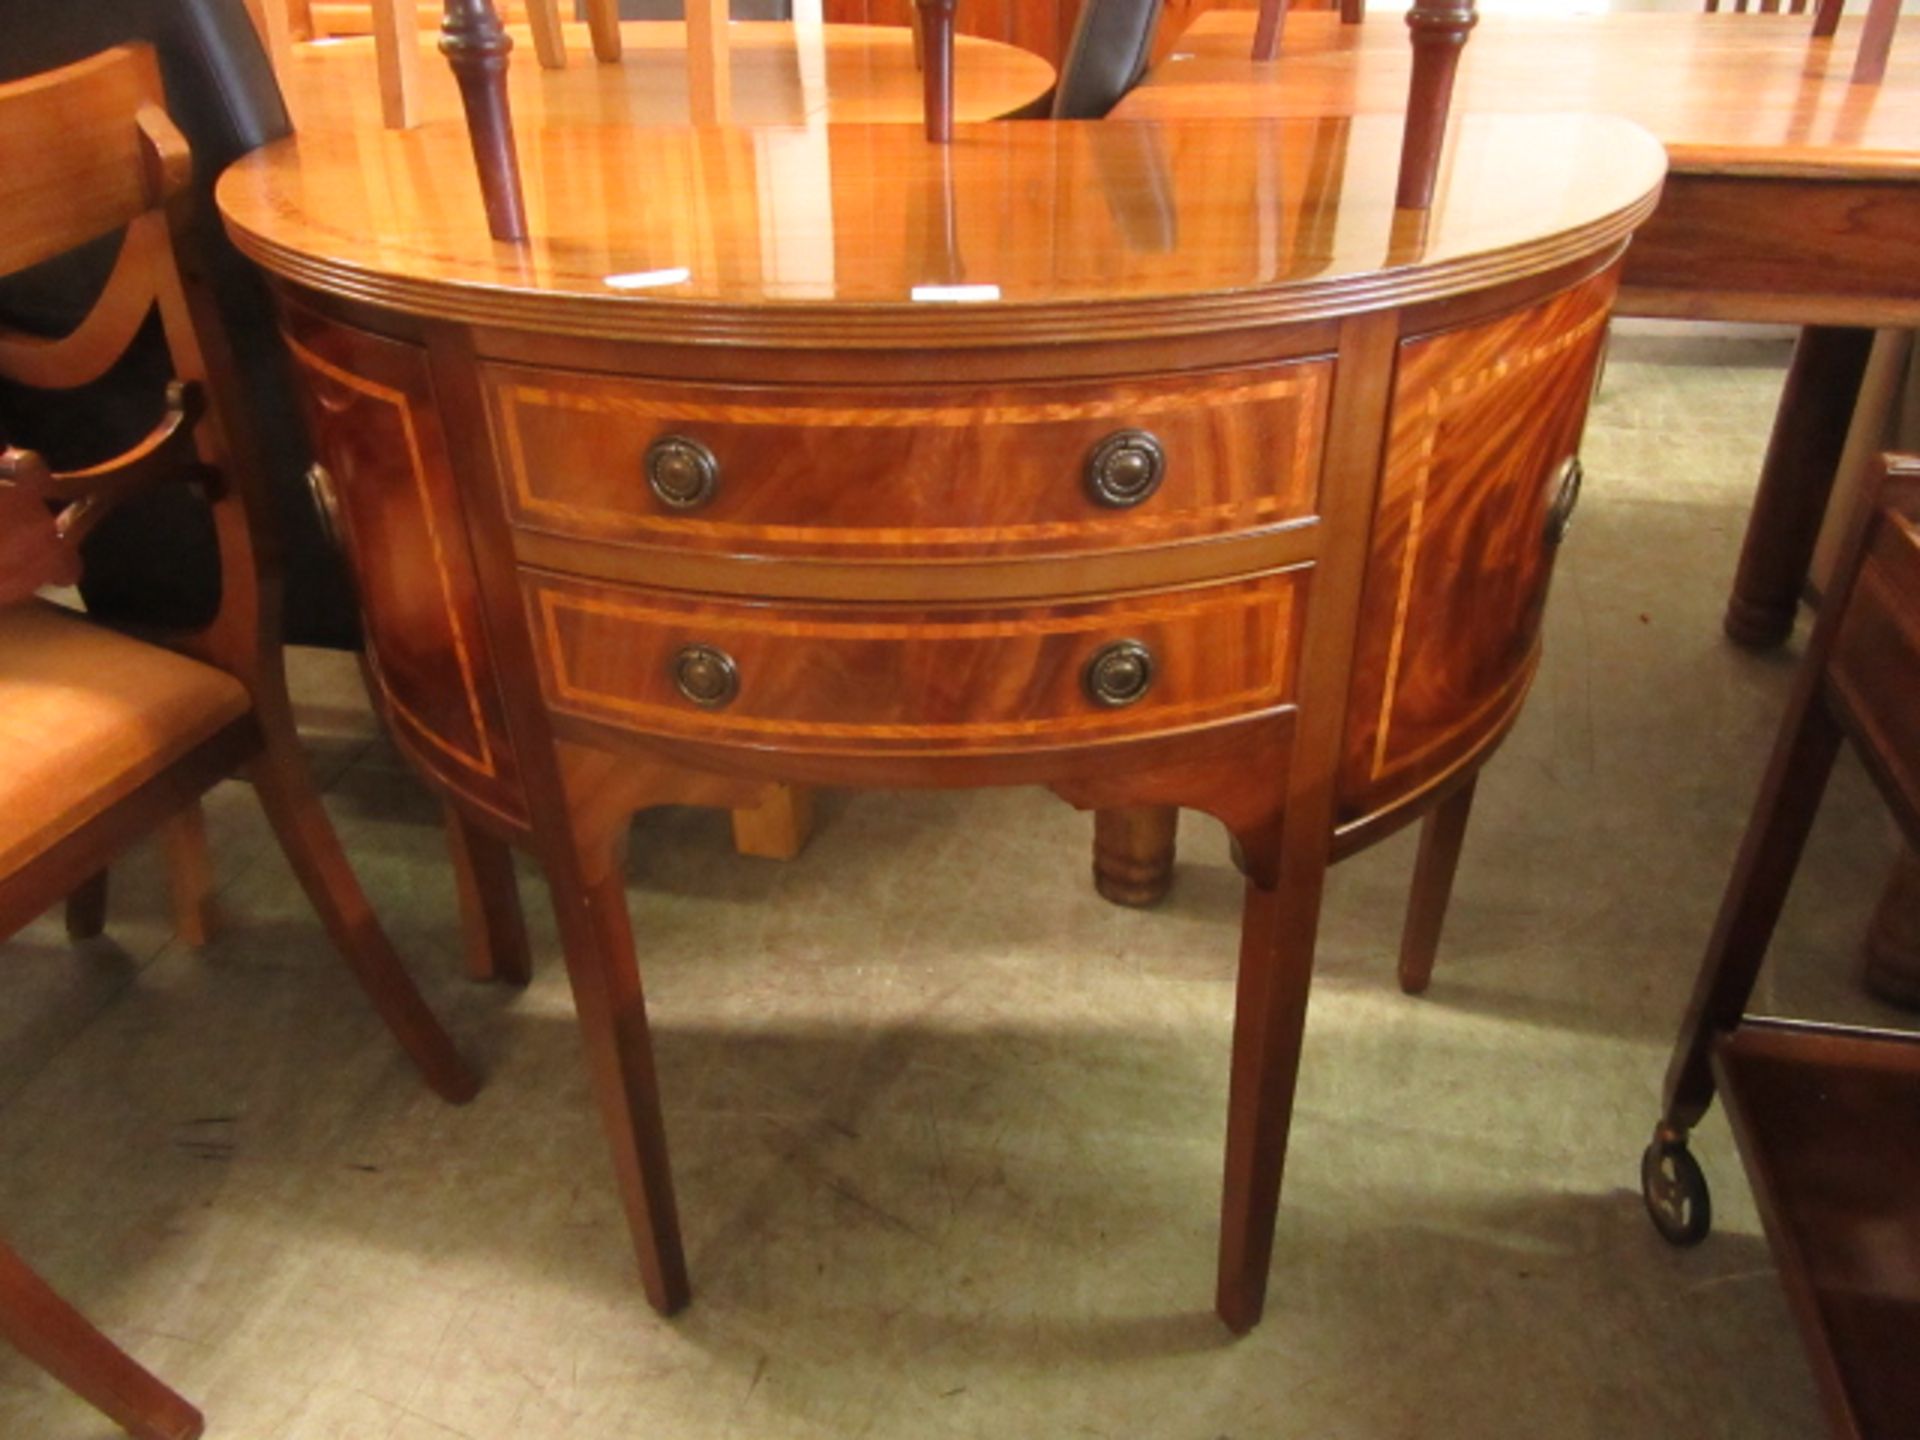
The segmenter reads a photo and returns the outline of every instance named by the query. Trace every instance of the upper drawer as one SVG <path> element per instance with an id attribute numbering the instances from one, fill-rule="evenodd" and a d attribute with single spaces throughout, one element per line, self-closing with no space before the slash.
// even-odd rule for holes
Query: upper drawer
<path id="1" fill-rule="evenodd" d="M 751 554 L 901 559 L 1071 552 L 1163 543 L 1268 526 L 1313 513 L 1331 362 L 1319 359 L 1230 373 L 1151 380 L 1009 388 L 904 386 L 898 390 L 679 384 L 497 364 L 485 367 L 485 390 L 510 514 L 519 526 L 572 537 Z M 649 454 L 665 465 L 658 490 L 649 476 Z"/>

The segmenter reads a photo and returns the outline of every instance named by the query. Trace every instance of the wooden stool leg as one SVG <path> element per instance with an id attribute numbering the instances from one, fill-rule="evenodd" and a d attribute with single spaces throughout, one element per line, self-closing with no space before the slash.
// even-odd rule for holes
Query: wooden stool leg
<path id="1" fill-rule="evenodd" d="M 1096 810 L 1093 870 L 1096 890 L 1112 903 L 1134 907 L 1150 906 L 1162 900 L 1170 888 L 1176 852 L 1178 808 L 1170 806 L 1119 807 Z"/>
<path id="2" fill-rule="evenodd" d="M 499 981 L 524 987 L 531 979 L 531 958 L 511 847 L 470 822 L 450 803 L 444 807 L 446 833 L 459 904 L 465 966 L 469 976 L 478 981 Z"/>
<path id="3" fill-rule="evenodd" d="M 1806 327 L 1796 345 L 1763 465 L 1723 626 L 1726 635 L 1742 646 L 1761 648 L 1781 644 L 1792 632 L 1811 560 L 1872 347 L 1873 331 L 1840 327 Z"/>
<path id="4" fill-rule="evenodd" d="M 647 1297 L 657 1312 L 669 1316 L 685 1306 L 690 1298 L 647 1018 L 624 887 L 625 825 L 612 834 L 549 860 L 548 873 L 589 1069 Z"/>
<path id="5" fill-rule="evenodd" d="M 751 808 L 736 808 L 731 813 L 734 844 L 739 854 L 762 858 L 790 860 L 799 856 L 809 840 L 813 824 L 813 791 L 804 787 L 780 784 L 769 786 L 763 803 Z"/>
<path id="6" fill-rule="evenodd" d="M 1473 0 L 1415 0 L 1406 18 L 1411 34 L 1413 56 L 1395 205 L 1408 210 L 1427 210 L 1436 185 L 1458 60 L 1477 19 Z"/>
<path id="7" fill-rule="evenodd" d="M 185 944 L 197 948 L 207 944 L 215 927 L 214 880 L 203 806 L 197 801 L 166 822 L 160 830 L 176 933 Z"/>
<path id="8" fill-rule="evenodd" d="M 64 914 L 66 932 L 71 940 L 80 941 L 96 938 L 104 931 L 109 893 L 109 873 L 104 869 L 91 876 L 66 898 Z"/>
<path id="9" fill-rule="evenodd" d="M 1406 994 L 1421 994 L 1428 988 L 1440 935 L 1449 903 L 1478 778 L 1476 773 L 1425 816 L 1422 825 L 1398 967 L 1399 984 Z"/>
<path id="10" fill-rule="evenodd" d="M 1656 1132 L 1656 1140 L 1679 1140 L 1705 1115 L 1715 1091 L 1709 1056 L 1715 1035 L 1731 1029 L 1744 1012 L 1838 751 L 1842 732 L 1813 686 L 1804 684 L 1796 703 L 1802 714 L 1788 737 L 1776 751 L 1736 862 L 1666 1077 L 1663 1119 Z"/>
<path id="11" fill-rule="evenodd" d="M 1875 911 L 1866 942 L 1867 963 L 1864 977 L 1867 988 L 1878 997 L 1903 1008 L 1920 1009 L 1920 853 L 1910 846 L 1903 849 Z"/>
<path id="12" fill-rule="evenodd" d="M 913 0 L 920 17 L 922 41 L 923 109 L 926 137 L 932 143 L 947 144 L 952 139 L 955 0 Z"/>
<path id="13" fill-rule="evenodd" d="M 1251 1330 L 1263 1312 L 1305 1022 L 1324 862 L 1269 889 L 1249 881 L 1245 891 L 1233 1041 L 1216 1307 L 1221 1318 L 1236 1334 Z"/>
<path id="14" fill-rule="evenodd" d="M 263 807 L 300 884 L 319 915 L 331 939 L 386 1024 L 435 1093 L 456 1104 L 472 1098 L 478 1083 L 408 976 L 358 883 L 313 785 L 289 719 L 260 714 L 266 749 L 249 769 Z"/>
<path id="15" fill-rule="evenodd" d="M 204 1431 L 200 1413 L 120 1349 L 55 1292 L 5 1243 L 0 1241 L 0 1337 L 138 1440 L 196 1440 Z"/>

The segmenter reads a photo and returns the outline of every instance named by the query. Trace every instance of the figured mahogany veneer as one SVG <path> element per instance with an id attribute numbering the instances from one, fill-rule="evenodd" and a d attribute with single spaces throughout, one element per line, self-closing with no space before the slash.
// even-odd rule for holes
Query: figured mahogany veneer
<path id="1" fill-rule="evenodd" d="M 1272 526 L 1312 514 L 1331 363 L 1322 359 L 1228 374 L 1068 385 L 853 388 L 709 387 L 503 366 L 484 368 L 495 447 L 502 456 L 509 515 L 519 527 L 567 536 L 750 554 L 907 559 L 1084 551 L 1182 540 Z M 1123 431 L 1146 432 L 1162 451 L 1164 474 L 1150 494 L 1130 505 L 1100 498 L 1087 479 L 1088 462 L 1101 442 Z M 678 436 L 705 446 L 719 466 L 712 499 L 685 509 L 663 500 L 642 483 L 648 446 Z"/>
<path id="2" fill-rule="evenodd" d="M 1576 455 L 1618 276 L 1608 271 L 1542 305 L 1480 324 L 1403 341 L 1395 376 L 1392 426 L 1373 535 L 1340 786 L 1343 819 L 1350 823 L 1411 797 L 1486 747 L 1513 719 L 1538 661 L 1538 634 L 1558 536 L 1548 533 L 1548 517 L 1568 479 L 1562 467 Z"/>
<path id="3" fill-rule="evenodd" d="M 485 636 L 534 849 L 552 886 L 596 1094 L 649 1299 L 670 1312 L 690 1296 L 624 884 L 624 847 L 634 809 L 663 802 L 743 805 L 769 781 L 862 786 L 1044 784 L 1081 808 L 1188 806 L 1221 819 L 1248 874 L 1229 1096 L 1216 1307 L 1237 1331 L 1262 1311 L 1325 869 L 1334 852 L 1435 804 L 1402 975 L 1417 983 L 1437 932 L 1476 766 L 1503 735 L 1530 678 L 1567 481 L 1626 239 L 1656 201 L 1663 160 L 1645 135 L 1618 121 L 1462 119 L 1432 212 L 1397 211 L 1398 117 L 1318 122 L 959 127 L 949 147 L 902 126 L 779 131 L 548 129 L 523 148 L 530 239 L 505 247 L 486 238 L 457 129 L 386 135 L 374 152 L 319 136 L 261 151 L 224 176 L 219 196 L 235 241 L 276 274 L 300 350 L 406 399 L 398 409 L 303 361 L 369 610 L 381 685 L 452 737 L 470 731 L 449 635 Z M 438 416 L 427 484 L 396 458 L 398 414 Z M 477 817 L 475 783 L 421 746 L 424 769 Z M 463 524 L 475 590 L 431 578 Z M 1173 836 L 1155 810 L 1102 834 Z M 1116 443 L 1124 451 L 1103 500 L 1089 474 Z M 339 402 L 365 412 L 367 429 L 328 419 Z"/>
<path id="4" fill-rule="evenodd" d="M 417 763 L 500 823 L 523 828 L 527 817 L 500 695 L 497 669 L 480 615 L 476 574 L 424 351 L 411 345 L 325 323 L 300 306 L 285 308 L 285 335 L 296 369 L 310 429 L 323 462 L 315 479 L 324 513 L 354 557 L 353 571 L 364 621 L 364 652 L 374 694 L 392 734 Z"/>
<path id="5" fill-rule="evenodd" d="M 1144 594 L 1102 603 L 997 608 L 732 604 L 527 575 L 527 601 L 544 694 L 554 710 L 648 733 L 715 743 L 732 741 L 811 751 L 940 753 L 955 750 L 1010 751 L 1152 735 L 1275 709 L 1292 699 L 1304 576 L 1291 571 L 1223 584 Z M 1144 645 L 1153 657 L 1153 678 L 1141 699 L 1123 706 L 1105 706 L 1087 695 L 1085 673 L 1102 647 L 1128 639 Z M 676 690 L 671 663 L 681 648 L 698 644 L 715 645 L 739 667 L 738 696 L 722 709 L 704 710 Z"/>

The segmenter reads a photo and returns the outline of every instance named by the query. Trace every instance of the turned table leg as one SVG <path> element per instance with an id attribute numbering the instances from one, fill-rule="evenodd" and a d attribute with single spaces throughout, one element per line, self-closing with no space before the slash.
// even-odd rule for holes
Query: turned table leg
<path id="1" fill-rule="evenodd" d="M 1920 853 L 1908 845 L 1901 852 L 1877 907 L 1866 941 L 1867 962 L 1864 977 L 1868 989 L 1880 998 L 1904 1008 L 1920 1009 Z"/>
<path id="2" fill-rule="evenodd" d="M 1178 808 L 1170 806 L 1139 806 L 1096 810 L 1093 870 L 1096 888 L 1102 896 L 1116 904 L 1137 907 L 1151 906 L 1162 900 L 1170 888 L 1176 851 Z"/>
<path id="3" fill-rule="evenodd" d="M 1790 635 L 1872 347 L 1873 331 L 1838 327 L 1806 327 L 1797 342 L 1761 473 L 1723 626 L 1726 634 L 1738 644 L 1758 648 L 1780 644 Z"/>

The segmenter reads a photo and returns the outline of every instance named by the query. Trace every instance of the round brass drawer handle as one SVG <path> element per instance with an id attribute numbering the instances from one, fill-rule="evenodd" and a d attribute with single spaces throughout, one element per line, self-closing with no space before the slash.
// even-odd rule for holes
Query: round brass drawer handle
<path id="1" fill-rule="evenodd" d="M 703 643 L 681 648 L 672 659 L 671 672 L 676 686 L 683 697 L 702 708 L 717 709 L 725 707 L 736 697 L 739 687 L 739 671 L 733 659 L 724 651 Z"/>
<path id="2" fill-rule="evenodd" d="M 708 503 L 716 492 L 720 477 L 719 462 L 710 449 L 699 441 L 678 434 L 657 438 L 646 450 L 644 465 L 648 486 L 662 503 L 673 509 L 695 509 Z"/>
<path id="3" fill-rule="evenodd" d="M 1569 456 L 1558 469 L 1554 495 L 1548 507 L 1544 530 L 1545 543 L 1550 547 L 1557 547 L 1563 540 L 1569 528 L 1580 497 L 1583 481 L 1583 466 L 1577 456 Z"/>
<path id="4" fill-rule="evenodd" d="M 1125 639 L 1108 644 L 1093 656 L 1083 673 L 1083 687 L 1090 700 L 1099 705 L 1116 708 L 1132 705 L 1145 697 L 1152 685 L 1156 667 L 1152 652 L 1140 641 Z"/>
<path id="5" fill-rule="evenodd" d="M 1117 431 L 1101 440 L 1088 455 L 1085 472 L 1085 483 L 1093 499 L 1103 505 L 1115 508 L 1128 508 L 1142 503 L 1156 491 L 1165 476 L 1166 458 L 1160 442 L 1149 432 L 1137 428 Z"/>
<path id="6" fill-rule="evenodd" d="M 323 538 L 334 551 L 344 549 L 344 536 L 339 509 L 336 486 L 330 473 L 322 463 L 316 461 L 309 466 L 304 476 L 318 519 Z"/>

